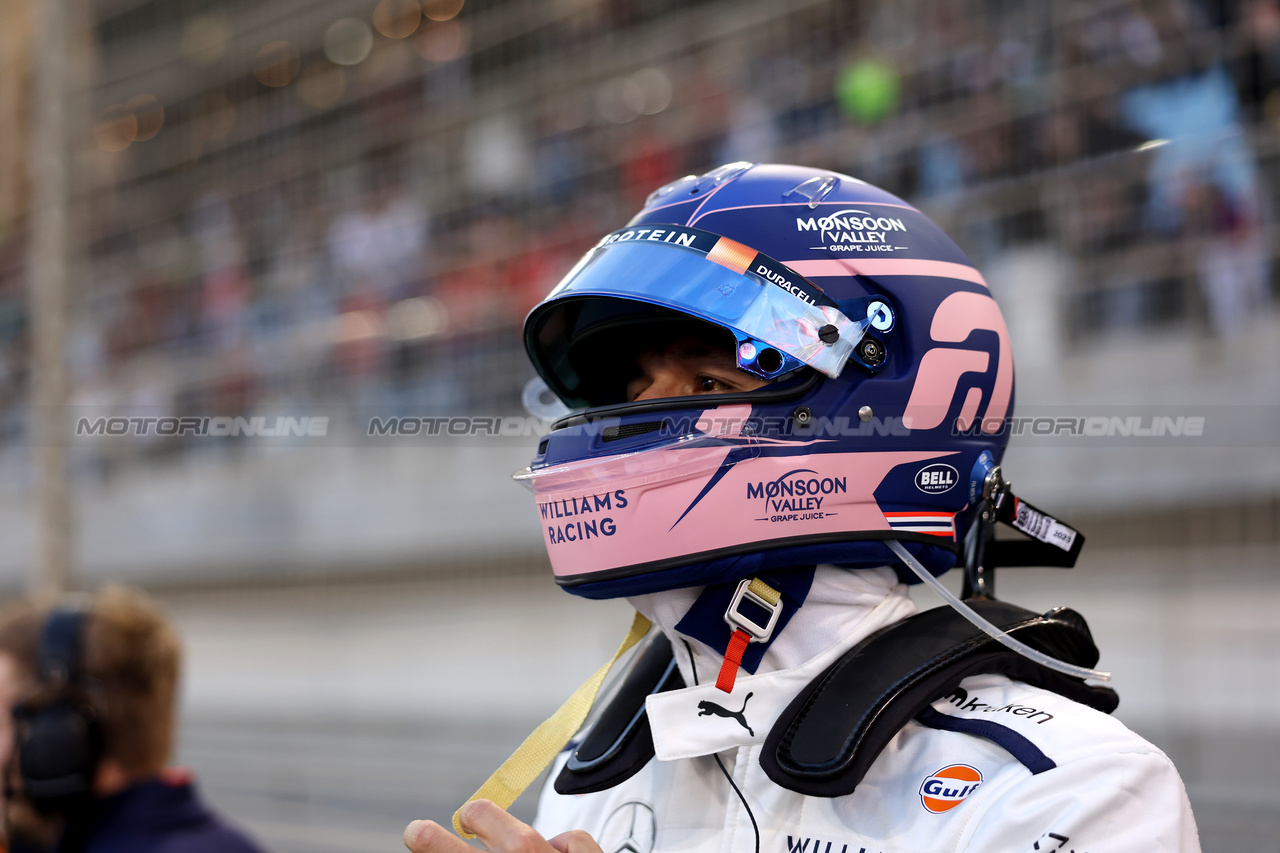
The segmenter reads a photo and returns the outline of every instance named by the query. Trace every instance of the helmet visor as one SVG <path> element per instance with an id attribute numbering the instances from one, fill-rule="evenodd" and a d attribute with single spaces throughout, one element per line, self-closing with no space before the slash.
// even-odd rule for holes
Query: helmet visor
<path id="1" fill-rule="evenodd" d="M 583 257 L 530 316 L 525 337 L 536 367 L 553 389 L 564 398 L 578 397 L 581 365 L 574 364 L 569 352 L 578 339 L 608 327 L 606 323 L 646 305 L 671 311 L 731 330 L 738 344 L 738 366 L 771 379 L 806 366 L 837 378 L 868 327 L 868 319 L 850 320 L 822 290 L 783 265 L 739 243 L 706 231 L 678 226 L 631 228 L 611 233 Z M 565 307 L 594 297 L 628 300 L 632 307 L 614 311 L 580 310 L 570 316 Z"/>

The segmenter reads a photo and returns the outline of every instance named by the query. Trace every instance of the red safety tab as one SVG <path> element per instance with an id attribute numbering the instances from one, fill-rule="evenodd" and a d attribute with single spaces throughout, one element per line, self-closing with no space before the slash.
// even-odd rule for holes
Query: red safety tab
<path id="1" fill-rule="evenodd" d="M 735 683 L 737 671 L 741 664 L 741 660 L 750 641 L 750 637 L 743 629 L 739 628 L 732 634 L 725 653 L 725 658 L 716 683 L 717 688 L 727 693 L 731 693 Z"/>

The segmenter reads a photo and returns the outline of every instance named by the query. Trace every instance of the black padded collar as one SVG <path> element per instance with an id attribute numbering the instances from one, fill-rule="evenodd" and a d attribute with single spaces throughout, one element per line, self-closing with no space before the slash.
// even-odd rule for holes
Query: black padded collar
<path id="1" fill-rule="evenodd" d="M 949 607 L 940 607 L 911 617 L 872 635 L 850 650 L 797 695 L 772 728 L 762 750 L 761 763 L 769 778 L 784 788 L 812 796 L 835 797 L 851 793 L 894 735 L 937 699 L 950 694 L 964 677 L 997 672 L 1109 713 L 1119 704 L 1114 690 L 1089 685 L 1036 664 L 989 638 Z M 559 794 L 589 793 L 614 787 L 641 770 L 654 757 L 654 746 L 644 706 L 647 695 L 683 687 L 668 640 L 658 633 L 639 657 L 627 679 L 573 753 L 553 785 Z M 971 607 L 1027 644 L 1064 661 L 1093 667 L 1099 656 L 1084 619 L 1063 607 L 1042 615 L 996 600 L 969 600 Z"/>
<path id="2" fill-rule="evenodd" d="M 625 681 L 577 746 L 573 747 L 566 765 L 555 781 L 554 788 L 559 794 L 583 794 L 611 788 L 638 772 L 655 756 L 655 749 L 645 707 L 647 695 L 683 688 L 684 682 L 676 666 L 670 642 L 662 632 L 656 632 L 638 655 Z"/>
<path id="3" fill-rule="evenodd" d="M 918 614 L 872 635 L 849 651 L 804 689 L 780 716 L 765 741 L 761 759 L 762 767 L 775 784 L 811 796 L 837 797 L 852 793 L 890 739 L 933 701 L 952 692 L 965 677 L 997 672 L 1109 713 L 1119 704 L 1114 690 L 1089 685 L 1036 664 L 989 638 L 948 606 Z M 978 613 L 1032 647 L 1070 663 L 1093 667 L 1099 655 L 1082 616 L 1063 607 L 1042 615 L 995 600 L 973 600 L 968 602 Z"/>

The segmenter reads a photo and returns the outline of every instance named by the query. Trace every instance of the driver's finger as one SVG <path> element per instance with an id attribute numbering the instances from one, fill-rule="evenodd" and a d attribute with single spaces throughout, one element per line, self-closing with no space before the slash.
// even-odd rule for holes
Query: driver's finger
<path id="1" fill-rule="evenodd" d="M 477 836 L 492 853 L 534 853 L 541 851 L 552 853 L 550 846 L 533 828 L 513 816 L 492 801 L 481 799 L 468 804 L 459 816 L 462 827 Z"/>
<path id="2" fill-rule="evenodd" d="M 582 830 L 573 830 L 553 837 L 547 842 L 560 853 L 602 853 L 601 848 L 590 834 Z"/>
<path id="3" fill-rule="evenodd" d="M 404 845 L 413 853 L 474 853 L 473 848 L 444 827 L 433 821 L 425 820 L 417 820 L 409 824 L 404 831 Z"/>

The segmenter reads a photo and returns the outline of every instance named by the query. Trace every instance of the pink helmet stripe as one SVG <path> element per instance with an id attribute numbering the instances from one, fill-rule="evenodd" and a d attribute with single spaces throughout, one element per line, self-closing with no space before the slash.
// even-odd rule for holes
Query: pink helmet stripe
<path id="1" fill-rule="evenodd" d="M 965 373 L 971 372 L 982 373 L 988 369 L 990 358 L 987 352 L 939 347 L 926 351 L 920 361 L 917 377 L 903 414 L 903 425 L 912 430 L 927 430 L 935 428 L 942 424 L 950 407 L 961 377 Z"/>
<path id="2" fill-rule="evenodd" d="M 808 277 L 841 276 L 853 274 L 871 277 L 890 276 L 925 276 L 958 279 L 987 287 L 987 283 L 979 271 L 973 267 L 956 263 L 931 260 L 891 258 L 844 258 L 840 259 L 826 259 L 783 261 L 785 265 L 801 275 Z"/>
<path id="3" fill-rule="evenodd" d="M 982 424 L 982 432 L 989 433 L 1001 428 L 1010 403 L 1013 383 L 1013 364 L 1009 336 L 1001 314 L 994 300 L 987 295 L 968 292 L 956 292 L 947 297 L 935 312 L 931 327 L 931 335 L 935 341 L 961 343 L 975 330 L 984 329 L 996 332 L 999 342 L 994 386 Z M 972 422 L 972 415 L 967 415 L 964 420 Z"/>
<path id="4" fill-rule="evenodd" d="M 562 578 L 579 577 L 606 570 L 788 536 L 827 535 L 858 531 L 887 531 L 894 529 L 873 494 L 893 468 L 953 456 L 956 452 L 939 450 L 833 453 L 803 458 L 814 467 L 796 471 L 796 458 L 787 456 L 750 458 L 729 465 L 713 489 L 701 494 L 715 464 L 723 465 L 730 448 L 683 448 L 675 446 L 638 454 L 629 460 L 615 460 L 616 469 L 601 477 L 602 488 L 534 488 L 554 574 Z M 804 497 L 787 499 L 787 493 L 769 491 L 769 484 L 778 483 L 792 473 L 815 482 Z M 915 521 L 924 531 L 950 537 L 953 529 L 940 530 L 938 522 L 952 522 L 954 512 L 942 512 L 931 527 Z M 646 468 L 656 465 L 668 473 L 659 477 L 646 477 Z M 682 524 L 672 526 L 683 507 L 690 507 Z M 928 511 L 910 513 L 914 517 L 928 515 Z"/>

